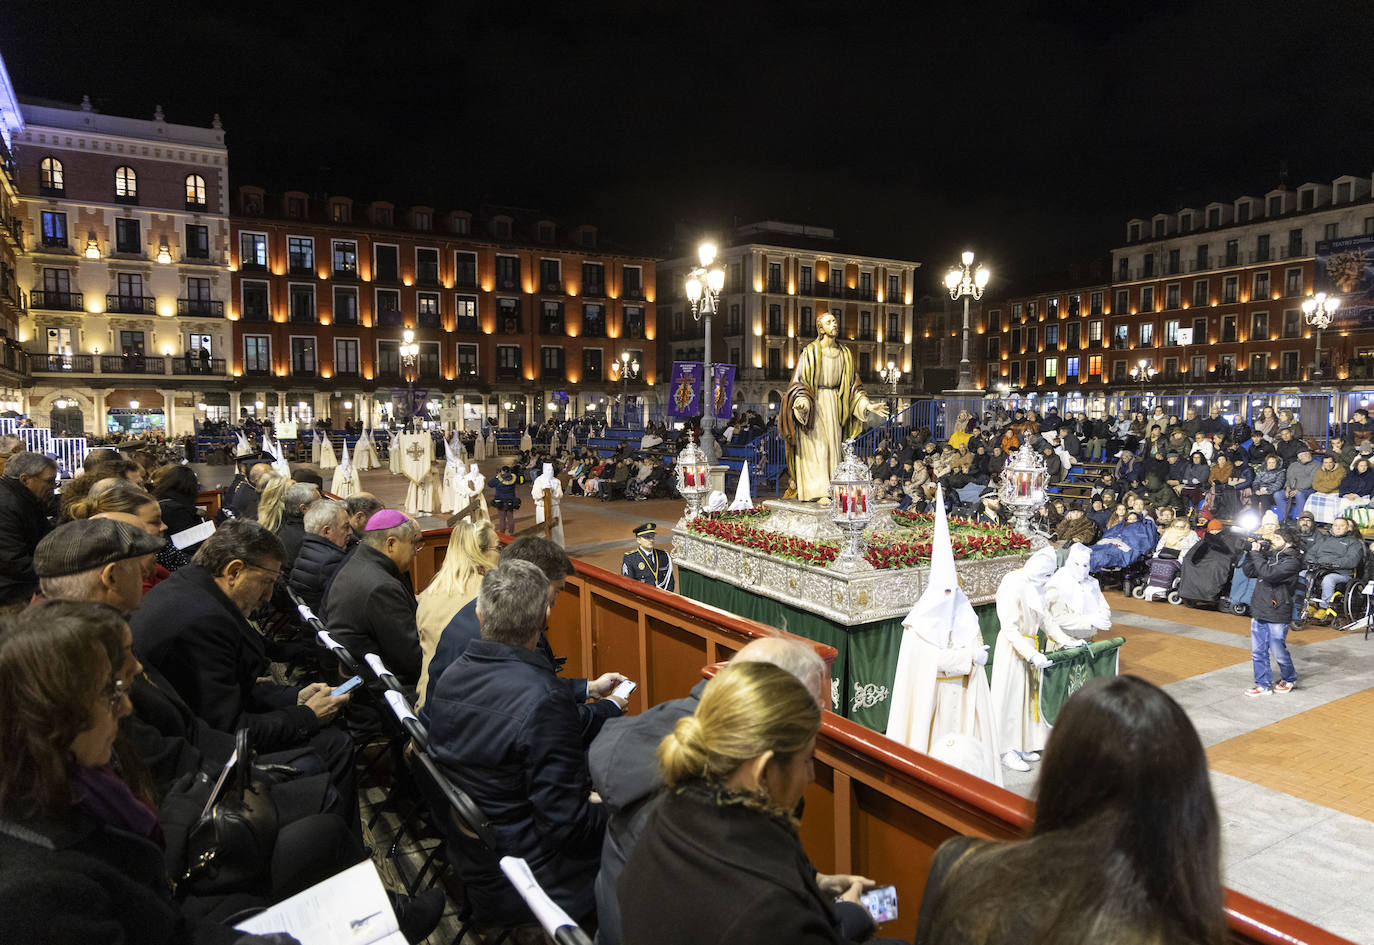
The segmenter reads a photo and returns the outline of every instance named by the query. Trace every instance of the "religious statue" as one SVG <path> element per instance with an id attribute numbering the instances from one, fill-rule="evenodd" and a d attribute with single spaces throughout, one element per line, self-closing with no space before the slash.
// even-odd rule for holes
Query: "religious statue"
<path id="1" fill-rule="evenodd" d="M 785 397 L 780 423 L 782 434 L 787 445 L 787 462 L 792 484 L 787 496 L 828 505 L 831 477 L 842 456 L 841 442 L 858 436 L 868 416 L 887 418 L 887 405 L 868 401 L 857 375 L 852 351 L 837 341 L 838 327 L 833 313 L 823 312 L 817 319 L 817 339 L 803 348 Z"/>

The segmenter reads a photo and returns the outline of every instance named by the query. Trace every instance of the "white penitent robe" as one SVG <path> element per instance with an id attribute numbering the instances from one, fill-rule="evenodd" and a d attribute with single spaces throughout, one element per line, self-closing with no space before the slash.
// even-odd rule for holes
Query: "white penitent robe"
<path id="1" fill-rule="evenodd" d="M 466 490 L 465 503 L 470 502 L 475 498 L 479 504 L 478 510 L 473 516 L 469 516 L 469 520 L 476 522 L 482 520 L 490 521 L 490 514 L 485 495 L 486 479 L 481 473 L 477 464 L 472 462 L 465 480 Z"/>
<path id="2" fill-rule="evenodd" d="M 402 474 L 403 468 L 403 457 L 399 448 L 399 439 L 394 431 L 389 431 L 389 470 L 393 475 L 398 475 Z"/>
<path id="3" fill-rule="evenodd" d="M 466 482 L 466 472 L 460 459 L 449 444 L 445 442 L 445 452 L 446 456 L 441 485 L 440 509 L 445 512 L 458 513 L 467 503 L 465 486 L 460 489 L 460 483 Z"/>
<path id="4" fill-rule="evenodd" d="M 314 464 L 318 464 L 320 460 L 320 456 L 321 442 L 322 438 L 320 433 L 316 431 L 313 436 L 311 451 L 310 462 Z"/>
<path id="5" fill-rule="evenodd" d="M 522 432 L 519 446 L 520 452 L 526 452 L 532 449 L 533 443 L 532 439 L 527 429 Z"/>
<path id="6" fill-rule="evenodd" d="M 380 468 L 381 464 L 376 451 L 371 430 L 366 430 L 356 443 L 354 450 L 354 465 L 359 470 L 368 470 Z"/>
<path id="7" fill-rule="evenodd" d="M 561 484 L 553 472 L 552 464 L 545 463 L 541 474 L 532 485 L 532 498 L 534 506 L 536 523 L 543 523 L 545 518 L 543 497 L 547 494 L 549 498 L 550 514 L 555 523 L 552 529 L 552 540 L 560 546 L 566 546 L 561 516 L 561 503 L 562 493 Z"/>
<path id="8" fill-rule="evenodd" d="M 482 461 L 486 459 L 486 443 L 484 438 L 480 432 L 474 440 L 473 449 L 473 460 Z"/>
<path id="9" fill-rule="evenodd" d="M 1002 785 L 1001 767 L 997 757 L 998 738 L 986 672 L 986 654 L 976 613 L 959 586 L 942 502 L 937 498 L 930 578 L 926 590 L 903 622 L 904 629 L 892 691 L 887 736 L 925 754 L 948 736 L 961 736 L 977 760 L 967 770 Z"/>
<path id="10" fill-rule="evenodd" d="M 338 461 L 333 447 L 331 438 L 328 436 L 323 436 L 321 440 L 318 464 L 322 470 L 328 470 L 337 467 Z"/>
<path id="11" fill-rule="evenodd" d="M 348 446 L 345 440 L 341 460 L 334 470 L 330 490 L 332 494 L 342 499 L 346 499 L 359 491 L 356 471 L 354 465 L 350 460 Z"/>
<path id="12" fill-rule="evenodd" d="M 1064 634 L 1046 610 L 1043 589 L 1055 570 L 1054 548 L 1046 546 L 1031 557 L 1023 568 L 1004 577 L 996 594 L 996 607 L 1000 626 L 993 658 L 991 689 L 999 756 L 1013 750 L 1027 752 L 1043 750 L 1050 730 L 1041 713 L 1038 698 L 1042 672 L 1034 663 L 1038 651 L 1037 632 L 1043 630 L 1049 640 L 1066 647 L 1081 644 Z"/>
<path id="13" fill-rule="evenodd" d="M 1090 549 L 1085 545 L 1076 543 L 1071 547 L 1067 560 L 1046 585 L 1045 598 L 1048 614 L 1065 634 L 1076 639 L 1090 641 L 1098 631 L 1106 632 L 1111 626 L 1111 610 L 1097 580 L 1089 575 Z M 1059 649 L 1058 643 L 1050 639 L 1046 650 Z"/>

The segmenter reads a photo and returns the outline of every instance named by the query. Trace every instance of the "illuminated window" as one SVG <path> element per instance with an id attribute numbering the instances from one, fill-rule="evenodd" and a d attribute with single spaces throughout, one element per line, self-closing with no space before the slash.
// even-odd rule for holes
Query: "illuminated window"
<path id="1" fill-rule="evenodd" d="M 185 202 L 188 209 L 205 209 L 207 203 L 205 179 L 201 175 L 192 174 L 185 177 Z"/>
<path id="2" fill-rule="evenodd" d="M 62 193 L 65 189 L 63 164 L 57 159 L 50 156 L 42 159 L 40 163 L 40 187 L 44 192 L 53 193 Z"/>
<path id="3" fill-rule="evenodd" d="M 121 166 L 115 170 L 115 197 L 118 202 L 137 202 L 138 191 L 137 184 L 137 174 L 131 167 Z"/>

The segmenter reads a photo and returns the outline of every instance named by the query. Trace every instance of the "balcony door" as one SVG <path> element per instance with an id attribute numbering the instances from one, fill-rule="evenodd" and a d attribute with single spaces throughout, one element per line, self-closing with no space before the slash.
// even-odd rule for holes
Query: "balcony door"
<path id="1" fill-rule="evenodd" d="M 136 310 L 141 308 L 144 291 L 143 275 L 136 273 L 118 273 L 117 278 L 117 287 L 119 300 L 122 306 L 136 307 Z"/>

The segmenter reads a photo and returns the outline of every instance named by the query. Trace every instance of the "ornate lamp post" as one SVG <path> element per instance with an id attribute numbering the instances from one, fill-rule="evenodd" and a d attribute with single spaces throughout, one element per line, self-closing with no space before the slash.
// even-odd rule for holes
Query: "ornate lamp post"
<path id="1" fill-rule="evenodd" d="M 402 335 L 402 343 L 399 347 L 399 354 L 408 386 L 407 413 L 407 426 L 413 426 L 415 412 L 414 397 L 414 386 L 419 347 L 415 340 L 414 331 L 405 328 Z"/>
<path id="2" fill-rule="evenodd" d="M 687 503 L 685 520 L 690 521 L 698 517 L 704 502 L 711 490 L 710 479 L 710 461 L 695 442 L 690 441 L 677 457 L 675 473 L 679 492 Z"/>
<path id="3" fill-rule="evenodd" d="M 1146 387 L 1151 380 L 1156 376 L 1157 372 L 1148 358 L 1141 358 L 1131 370 L 1131 377 L 1141 384 L 1141 402 L 1143 407 Z"/>
<path id="4" fill-rule="evenodd" d="M 833 566 L 840 570 L 859 570 L 869 567 L 864 558 L 866 548 L 862 533 L 872 518 L 874 499 L 873 480 L 868 466 L 857 458 L 853 449 L 854 439 L 844 441 L 844 455 L 832 475 L 830 507 L 833 521 L 844 537 L 844 544 Z"/>
<path id="5" fill-rule="evenodd" d="M 1032 517 L 1046 502 L 1046 487 L 1049 476 L 1044 459 L 1030 448 L 1029 443 L 1025 443 L 1009 459 L 1004 468 L 998 490 L 1002 505 L 1008 509 L 1013 519 L 1014 526 L 1019 533 L 1031 539 L 1039 537 L 1037 531 L 1031 524 Z"/>
<path id="6" fill-rule="evenodd" d="M 694 319 L 700 321 L 704 318 L 704 349 L 701 433 L 701 448 L 711 462 L 719 461 L 720 452 L 712 433 L 714 419 L 710 384 L 713 385 L 713 368 L 711 354 L 711 317 L 717 312 L 719 295 L 724 286 L 725 270 L 719 266 L 713 266 L 717 252 L 715 244 L 707 242 L 698 247 L 699 266 L 688 272 L 685 287 Z"/>
<path id="7" fill-rule="evenodd" d="M 959 390 L 974 390 L 969 353 L 969 299 L 979 300 L 990 278 L 990 270 L 983 266 L 974 267 L 974 252 L 965 250 L 961 257 L 961 267 L 949 269 L 945 278 L 945 284 L 953 300 L 963 299 L 963 314 L 962 347 L 957 386 Z"/>
<path id="8" fill-rule="evenodd" d="M 1321 332 L 1330 327 L 1335 313 L 1340 306 L 1340 298 L 1320 292 L 1303 301 L 1302 308 L 1306 322 L 1315 329 L 1315 362 L 1309 378 L 1314 381 L 1322 378 Z"/>
<path id="9" fill-rule="evenodd" d="M 619 378 L 622 389 L 620 397 L 621 415 L 621 425 L 627 425 L 627 386 L 629 381 L 638 379 L 641 372 L 640 362 L 636 359 L 632 359 L 629 352 L 622 352 L 619 361 L 613 363 L 613 367 L 618 370 Z"/>
<path id="10" fill-rule="evenodd" d="M 897 388 L 903 373 L 898 365 L 889 359 L 885 368 L 878 372 L 880 380 L 889 386 L 890 394 L 889 417 L 895 419 L 897 415 Z"/>

